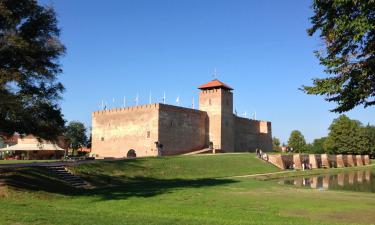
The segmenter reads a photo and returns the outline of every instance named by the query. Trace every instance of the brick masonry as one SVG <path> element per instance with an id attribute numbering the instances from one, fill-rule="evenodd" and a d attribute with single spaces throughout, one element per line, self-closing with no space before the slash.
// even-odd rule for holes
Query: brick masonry
<path id="1" fill-rule="evenodd" d="M 312 169 L 321 168 L 347 167 L 361 166 L 371 164 L 370 160 L 369 155 L 345 155 L 313 154 L 308 155 L 304 154 L 290 154 L 286 155 L 276 154 L 271 154 L 267 157 L 269 158 L 269 162 L 281 169 L 286 169 L 294 167 L 294 168 L 299 170 L 302 169 L 302 165 L 303 163 L 311 165 Z"/>
<path id="2" fill-rule="evenodd" d="M 201 90 L 199 97 L 199 110 L 192 109 L 176 106 L 161 104 L 153 104 L 108 110 L 103 110 L 92 113 L 92 149 L 93 155 L 99 158 L 111 157 L 118 158 L 126 157 L 129 150 L 134 149 L 138 157 L 165 155 L 176 155 L 191 152 L 209 147 L 211 142 L 215 149 L 225 152 L 235 152 L 254 151 L 259 148 L 265 151 L 272 151 L 272 132 L 271 123 L 266 121 L 253 120 L 239 117 L 233 114 L 233 94 L 230 89 L 220 88 L 211 88 L 213 89 Z M 159 147 L 154 143 L 159 143 Z"/>

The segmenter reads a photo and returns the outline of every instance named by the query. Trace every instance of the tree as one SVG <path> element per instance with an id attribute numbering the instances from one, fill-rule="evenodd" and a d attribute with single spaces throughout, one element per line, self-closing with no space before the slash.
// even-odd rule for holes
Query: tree
<path id="1" fill-rule="evenodd" d="M 359 154 L 366 154 L 375 155 L 375 126 L 372 126 L 368 125 L 365 127 L 361 127 L 359 132 L 360 138 L 360 142 L 358 143 L 359 147 Z"/>
<path id="2" fill-rule="evenodd" d="M 275 137 L 274 136 L 272 140 L 273 146 L 273 150 L 276 151 L 281 151 L 280 143 L 281 145 L 281 143 L 279 139 Z"/>
<path id="3" fill-rule="evenodd" d="M 364 146 L 361 146 L 362 140 L 360 133 L 361 123 L 356 120 L 352 120 L 344 114 L 335 119 L 332 123 L 329 128 L 329 134 L 325 142 L 324 147 L 327 149 L 328 153 L 343 154 L 354 154 L 359 153 L 359 150 Z"/>
<path id="4" fill-rule="evenodd" d="M 315 139 L 312 144 L 311 153 L 322 154 L 326 152 L 324 146 L 324 144 L 327 138 L 325 137 L 321 137 L 323 138 Z"/>
<path id="5" fill-rule="evenodd" d="M 32 134 L 41 138 L 49 140 L 55 139 L 58 135 L 62 134 L 65 123 L 60 109 L 58 105 L 58 101 L 63 90 L 63 85 L 57 81 L 57 75 L 62 71 L 57 61 L 65 52 L 65 47 L 60 43 L 59 38 L 60 31 L 57 26 L 57 22 L 54 10 L 50 7 L 46 7 L 38 5 L 36 0 L 0 0 L 0 125 L 0 134 L 9 136 L 16 132 L 23 134 Z"/>
<path id="6" fill-rule="evenodd" d="M 306 142 L 304 137 L 300 131 L 296 130 L 295 130 L 293 131 L 292 131 L 288 141 L 288 144 L 290 148 L 293 148 L 293 151 L 298 152 L 303 152 L 304 149 L 306 145 Z"/>
<path id="7" fill-rule="evenodd" d="M 86 146 L 87 144 L 88 139 L 86 133 L 86 129 L 83 123 L 76 121 L 72 121 L 67 126 L 65 135 L 68 140 L 69 140 L 71 149 L 73 150 L 73 154 L 74 156 L 74 152 L 80 148 Z"/>
<path id="8" fill-rule="evenodd" d="M 335 102 L 338 106 L 331 111 L 336 112 L 345 112 L 350 110 L 359 105 L 366 107 L 371 106 L 375 104 L 375 15 L 375 0 L 350 0 L 352 1 L 334 0 L 327 1 L 319 0 L 314 0 L 312 7 L 315 13 L 310 19 L 312 26 L 307 32 L 310 36 L 319 31 L 320 37 L 324 42 L 326 49 L 314 52 L 321 63 L 325 68 L 325 72 L 331 76 L 324 78 L 314 78 L 312 86 L 303 86 L 302 89 L 308 94 L 321 95 L 325 95 L 325 99 L 330 102 Z"/>

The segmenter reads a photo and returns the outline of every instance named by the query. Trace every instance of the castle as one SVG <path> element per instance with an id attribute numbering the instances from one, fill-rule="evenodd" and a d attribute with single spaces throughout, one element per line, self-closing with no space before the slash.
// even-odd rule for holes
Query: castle
<path id="1" fill-rule="evenodd" d="M 199 110 L 164 104 L 152 104 L 107 110 L 101 110 L 92 113 L 92 151 L 95 156 L 101 158 L 111 157 L 120 158 L 134 156 L 140 157 L 164 155 L 175 155 L 187 153 L 207 148 L 211 148 L 221 152 L 245 152 L 260 149 L 267 151 L 272 151 L 272 141 L 271 122 L 254 120 L 239 117 L 233 113 L 233 88 L 216 79 L 198 87 L 200 91 L 199 98 Z"/>

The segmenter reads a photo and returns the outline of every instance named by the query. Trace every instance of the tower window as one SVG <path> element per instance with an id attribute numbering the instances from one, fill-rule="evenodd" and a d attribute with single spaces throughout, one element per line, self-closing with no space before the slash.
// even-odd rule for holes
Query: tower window
<path id="1" fill-rule="evenodd" d="M 104 141 L 104 137 L 101 137 L 101 141 Z"/>
<path id="2" fill-rule="evenodd" d="M 150 131 L 147 131 L 147 138 L 150 138 Z"/>

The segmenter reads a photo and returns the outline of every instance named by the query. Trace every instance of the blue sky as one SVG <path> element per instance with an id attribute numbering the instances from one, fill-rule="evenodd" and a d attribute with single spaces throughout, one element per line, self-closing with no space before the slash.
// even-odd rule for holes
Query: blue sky
<path id="1" fill-rule="evenodd" d="M 50 4 L 57 10 L 62 42 L 67 46 L 67 55 L 60 60 L 64 71 L 59 78 L 66 88 L 61 104 L 64 115 L 68 121 L 77 120 L 84 122 L 87 126 L 91 126 L 91 112 L 99 109 L 102 99 L 111 107 L 121 105 L 126 95 L 128 105 L 134 105 L 135 96 L 139 93 L 140 104 L 148 103 L 150 90 L 152 92 L 153 102 L 160 102 L 165 90 L 168 104 L 176 104 L 176 98 L 180 95 L 181 105 L 190 107 L 194 96 L 197 102 L 199 90 L 197 86 L 213 79 L 213 70 L 217 68 L 218 78 L 234 88 L 234 103 L 238 114 L 257 114 L 257 119 L 268 120 L 273 123 L 273 135 L 286 142 L 292 130 L 297 129 L 301 131 L 308 141 L 327 135 L 329 123 L 339 115 L 328 111 L 335 106 L 318 96 L 308 96 L 297 89 L 304 84 L 311 84 L 311 78 L 324 76 L 323 70 L 312 52 L 323 47 L 318 37 L 309 37 L 305 31 L 310 25 L 307 18 L 313 14 L 310 8 L 311 0 L 118 0 L 39 0 L 43 4 Z M 375 124 L 375 107 L 365 109 L 361 107 L 351 111 L 347 115 L 364 123 Z"/>

